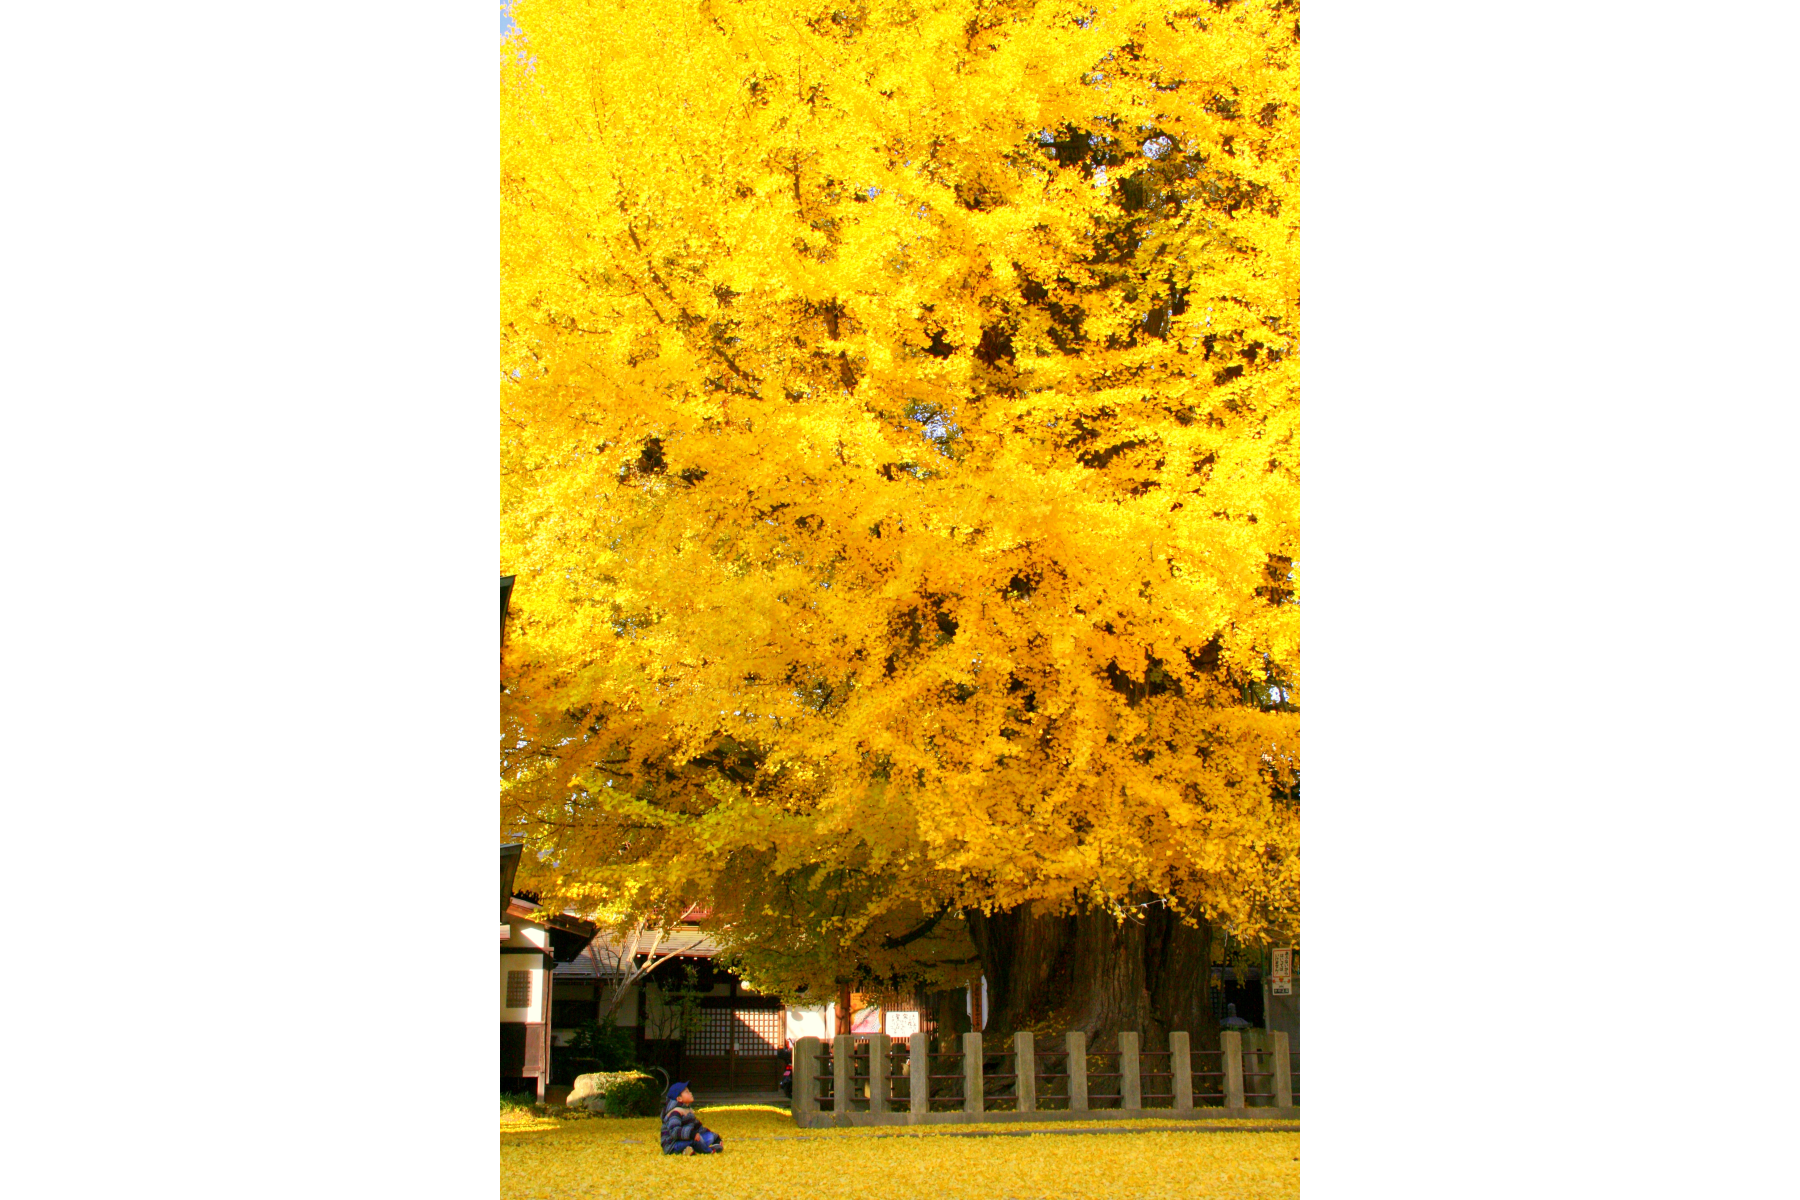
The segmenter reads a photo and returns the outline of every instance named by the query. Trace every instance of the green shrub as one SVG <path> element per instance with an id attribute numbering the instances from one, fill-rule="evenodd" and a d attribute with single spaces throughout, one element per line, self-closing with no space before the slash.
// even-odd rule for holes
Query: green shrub
<path id="1" fill-rule="evenodd" d="M 534 1093 L 502 1093 L 500 1099 L 500 1108 L 502 1113 L 524 1111 L 529 1112 L 534 1108 L 537 1102 Z"/>
<path id="2" fill-rule="evenodd" d="M 613 1083 L 604 1094 L 604 1107 L 607 1115 L 615 1117 L 653 1117 L 661 1114 L 663 1096 L 654 1079 L 640 1075 Z"/>

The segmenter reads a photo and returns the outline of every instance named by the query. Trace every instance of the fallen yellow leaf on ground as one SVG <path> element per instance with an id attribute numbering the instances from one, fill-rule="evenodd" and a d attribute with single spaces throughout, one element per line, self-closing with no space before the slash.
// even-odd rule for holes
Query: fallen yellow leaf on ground
<path id="1" fill-rule="evenodd" d="M 665 1157 L 660 1153 L 659 1124 L 654 1118 L 543 1122 L 529 1130 L 502 1128 L 501 1200 L 529 1200 L 659 1194 L 670 1188 L 685 1197 L 820 1198 L 892 1195 L 990 1200 L 1144 1195 L 1249 1200 L 1299 1195 L 1299 1133 L 1290 1132 L 1161 1132 L 973 1138 L 943 1135 L 956 1127 L 799 1131 L 781 1109 L 749 1107 L 702 1110 L 702 1119 L 724 1137 L 728 1150 L 717 1157 Z"/>

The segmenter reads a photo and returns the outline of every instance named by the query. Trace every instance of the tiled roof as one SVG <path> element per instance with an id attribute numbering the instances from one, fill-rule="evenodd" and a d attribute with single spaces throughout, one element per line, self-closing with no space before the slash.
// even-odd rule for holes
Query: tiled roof
<path id="1" fill-rule="evenodd" d="M 612 966 L 625 943 L 623 939 L 602 936 L 596 940 L 602 948 L 597 960 L 592 946 L 587 947 L 572 961 L 557 965 L 554 970 L 555 978 L 569 980 L 615 978 L 620 973 Z M 650 951 L 654 941 L 654 951 L 658 958 L 673 952 L 683 957 L 708 958 L 717 954 L 717 947 L 707 934 L 697 929 L 680 927 L 656 943 L 654 930 L 639 938 L 638 950 L 640 954 Z"/>

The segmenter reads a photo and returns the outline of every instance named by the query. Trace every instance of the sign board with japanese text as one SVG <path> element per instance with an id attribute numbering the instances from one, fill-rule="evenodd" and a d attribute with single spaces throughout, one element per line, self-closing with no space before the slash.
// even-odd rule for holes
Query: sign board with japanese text
<path id="1" fill-rule="evenodd" d="M 1270 985 L 1270 994 L 1275 995 L 1293 995 L 1293 951 L 1290 946 L 1272 950 L 1272 961 Z"/>

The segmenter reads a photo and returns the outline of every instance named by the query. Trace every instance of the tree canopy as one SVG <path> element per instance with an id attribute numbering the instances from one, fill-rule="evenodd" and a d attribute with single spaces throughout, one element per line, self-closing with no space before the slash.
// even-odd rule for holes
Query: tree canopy
<path id="1" fill-rule="evenodd" d="M 846 977 L 950 979 L 972 956 L 960 913 L 1112 911 L 1158 902 L 1251 939 L 1294 928 L 1298 889 L 1298 8 L 1276 0 L 1191 4 L 938 1 L 810 4 L 781 0 L 518 0 L 502 57 L 502 569 L 518 575 L 503 665 L 502 830 L 530 846 L 521 874 L 552 903 L 641 917 L 700 899 L 761 984 L 786 992 Z"/>

